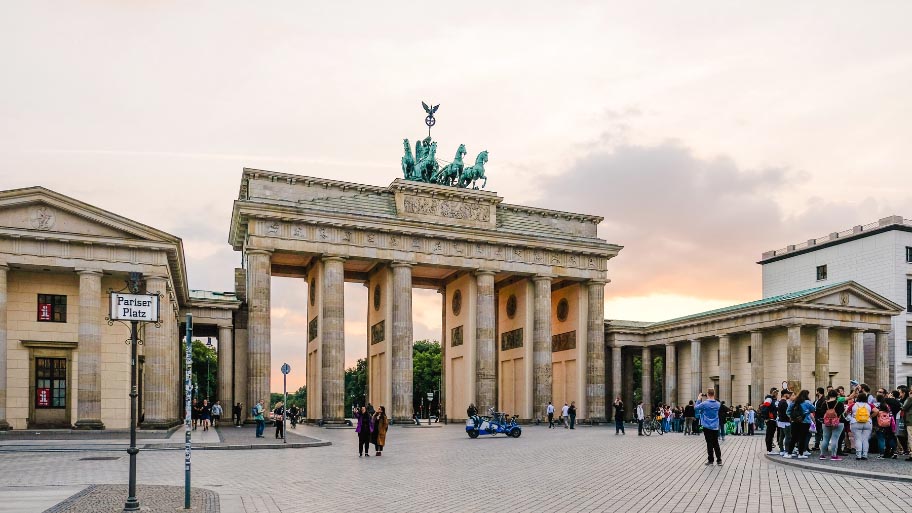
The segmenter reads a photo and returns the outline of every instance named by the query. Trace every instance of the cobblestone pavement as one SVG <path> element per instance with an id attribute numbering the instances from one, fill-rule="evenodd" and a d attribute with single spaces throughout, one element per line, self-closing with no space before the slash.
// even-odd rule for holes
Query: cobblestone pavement
<path id="1" fill-rule="evenodd" d="M 522 438 L 488 437 L 470 440 L 458 424 L 439 429 L 391 428 L 382 457 L 358 458 L 355 432 L 348 430 L 328 430 L 302 425 L 295 432 L 332 442 L 333 446 L 294 450 L 206 451 L 194 453 L 193 485 L 217 491 L 223 512 L 256 512 L 341 511 L 368 507 L 373 511 L 417 511 L 458 512 L 491 510 L 560 512 L 564 511 L 785 512 L 847 511 L 905 512 L 912 501 L 912 487 L 880 481 L 878 486 L 888 486 L 892 494 L 866 494 L 863 499 L 842 491 L 857 489 L 858 478 L 803 470 L 772 463 L 763 457 L 762 437 L 729 437 L 722 445 L 725 466 L 706 467 L 703 438 L 672 434 L 647 437 L 615 436 L 611 427 L 548 430 L 545 426 L 525 426 Z M 70 485 L 126 482 L 128 458 L 111 461 L 79 461 L 86 454 L 14 453 L 0 457 L 0 486 Z M 173 451 L 141 452 L 139 460 L 139 482 L 143 484 L 181 485 L 183 481 L 183 453 Z"/>
<path id="2" fill-rule="evenodd" d="M 44 511 L 43 513 L 121 513 L 128 493 L 128 485 L 98 485 L 87 487 L 64 501 Z M 136 495 L 143 513 L 172 513 L 184 507 L 184 487 L 137 485 Z M 219 513 L 219 501 L 216 493 L 206 489 L 193 489 L 191 495 L 191 511 L 195 513 Z"/>

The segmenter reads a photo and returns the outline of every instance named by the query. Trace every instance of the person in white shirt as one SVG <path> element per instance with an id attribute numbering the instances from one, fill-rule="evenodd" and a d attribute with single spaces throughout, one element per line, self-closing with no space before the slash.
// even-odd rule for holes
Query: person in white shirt
<path id="1" fill-rule="evenodd" d="M 567 403 L 565 403 L 562 408 L 562 422 L 566 430 L 567 429 L 569 428 L 568 420 L 569 416 L 569 407 Z"/>
<path id="2" fill-rule="evenodd" d="M 549 401 L 546 411 L 548 419 L 549 427 L 549 429 L 553 429 L 554 425 L 553 419 L 555 410 L 553 404 Z"/>
<path id="3" fill-rule="evenodd" d="M 220 406 L 220 401 L 216 401 L 216 403 L 212 407 L 212 411 L 211 409 L 213 427 L 217 427 L 221 416 L 223 412 L 221 405 Z"/>
<path id="4" fill-rule="evenodd" d="M 643 407 L 642 400 L 637 405 L 635 415 L 638 425 L 638 436 L 643 436 L 643 425 L 645 418 L 645 413 Z"/>

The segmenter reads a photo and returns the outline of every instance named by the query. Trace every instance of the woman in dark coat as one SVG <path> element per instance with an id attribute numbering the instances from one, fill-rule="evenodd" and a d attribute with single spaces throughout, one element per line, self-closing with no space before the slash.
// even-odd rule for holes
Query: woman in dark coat
<path id="1" fill-rule="evenodd" d="M 382 454 L 389 423 L 388 419 L 385 413 L 385 406 L 380 406 L 373 416 L 373 424 L 374 428 L 371 439 L 375 446 L 376 456 L 381 456 Z"/>
<path id="2" fill-rule="evenodd" d="M 369 457 L 369 447 L 373 430 L 373 426 L 372 417 L 367 412 L 367 408 L 362 406 L 356 417 L 357 421 L 356 432 L 358 436 L 359 446 L 359 457 L 363 455 Z"/>

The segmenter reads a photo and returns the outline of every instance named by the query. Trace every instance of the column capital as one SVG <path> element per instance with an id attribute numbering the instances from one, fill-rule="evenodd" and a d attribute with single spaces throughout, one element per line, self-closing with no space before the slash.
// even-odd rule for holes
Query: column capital
<path id="1" fill-rule="evenodd" d="M 852 331 L 857 334 L 859 333 L 863 334 L 867 332 L 867 329 L 861 328 L 853 328 Z"/>
<path id="2" fill-rule="evenodd" d="M 668 347 L 675 347 L 677 343 L 675 342 L 667 342 L 663 345 L 667 348 Z"/>
<path id="3" fill-rule="evenodd" d="M 728 333 L 719 333 L 721 334 L 717 334 L 716 336 L 721 339 L 722 338 L 730 338 L 730 334 Z"/>
<path id="4" fill-rule="evenodd" d="M 221 324 L 217 325 L 218 329 L 233 329 L 233 325 L 229 324 Z"/>
<path id="5" fill-rule="evenodd" d="M 347 259 L 345 257 L 338 255 L 324 255 L 320 258 L 322 262 L 343 262 Z"/>
<path id="6" fill-rule="evenodd" d="M 254 254 L 255 255 L 266 255 L 271 256 L 274 250 L 268 249 L 253 248 L 249 248 L 245 250 L 245 254 L 248 255 Z"/>
<path id="7" fill-rule="evenodd" d="M 166 281 L 166 283 L 169 279 L 168 275 L 155 274 L 153 275 L 144 276 L 145 280 L 152 280 L 156 279 Z"/>
<path id="8" fill-rule="evenodd" d="M 8 271 L 10 268 L 11 267 L 7 264 L 9 263 L 0 262 L 0 271 Z"/>
<path id="9" fill-rule="evenodd" d="M 535 282 L 548 281 L 549 283 L 553 280 L 554 276 L 552 275 L 541 274 L 537 274 L 532 277 L 532 281 Z"/>
<path id="10" fill-rule="evenodd" d="M 476 269 L 473 274 L 476 276 L 482 276 L 487 275 L 494 276 L 496 273 L 496 271 L 488 269 Z"/>
<path id="11" fill-rule="evenodd" d="M 415 264 L 414 262 L 402 261 L 394 261 L 389 264 L 391 268 L 399 268 L 406 267 L 410 268 L 416 265 Z"/>
<path id="12" fill-rule="evenodd" d="M 603 286 L 607 284 L 612 280 L 603 278 L 598 278 L 596 279 L 591 279 L 586 282 L 587 285 L 592 286 L 600 285 Z"/>
<path id="13" fill-rule="evenodd" d="M 874 333 L 878 335 L 888 335 L 893 331 L 890 329 L 880 329 L 878 330 L 874 330 Z"/>
<path id="14" fill-rule="evenodd" d="M 748 332 L 751 334 L 762 334 L 764 330 L 762 329 L 753 329 Z"/>
<path id="15" fill-rule="evenodd" d="M 100 276 L 103 275 L 103 271 L 98 269 L 76 268 L 75 272 L 80 275 L 96 275 Z"/>

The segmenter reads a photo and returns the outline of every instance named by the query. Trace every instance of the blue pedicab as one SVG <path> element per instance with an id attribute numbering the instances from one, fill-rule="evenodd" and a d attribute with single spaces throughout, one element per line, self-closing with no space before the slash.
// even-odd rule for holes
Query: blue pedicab
<path id="1" fill-rule="evenodd" d="M 493 408 L 489 408 L 489 416 L 484 417 L 475 415 L 466 420 L 466 431 L 469 437 L 474 439 L 481 435 L 491 435 L 504 434 L 514 438 L 521 437 L 521 427 L 517 424 L 515 415 L 508 419 L 506 414 L 502 412 L 495 412 Z"/>

